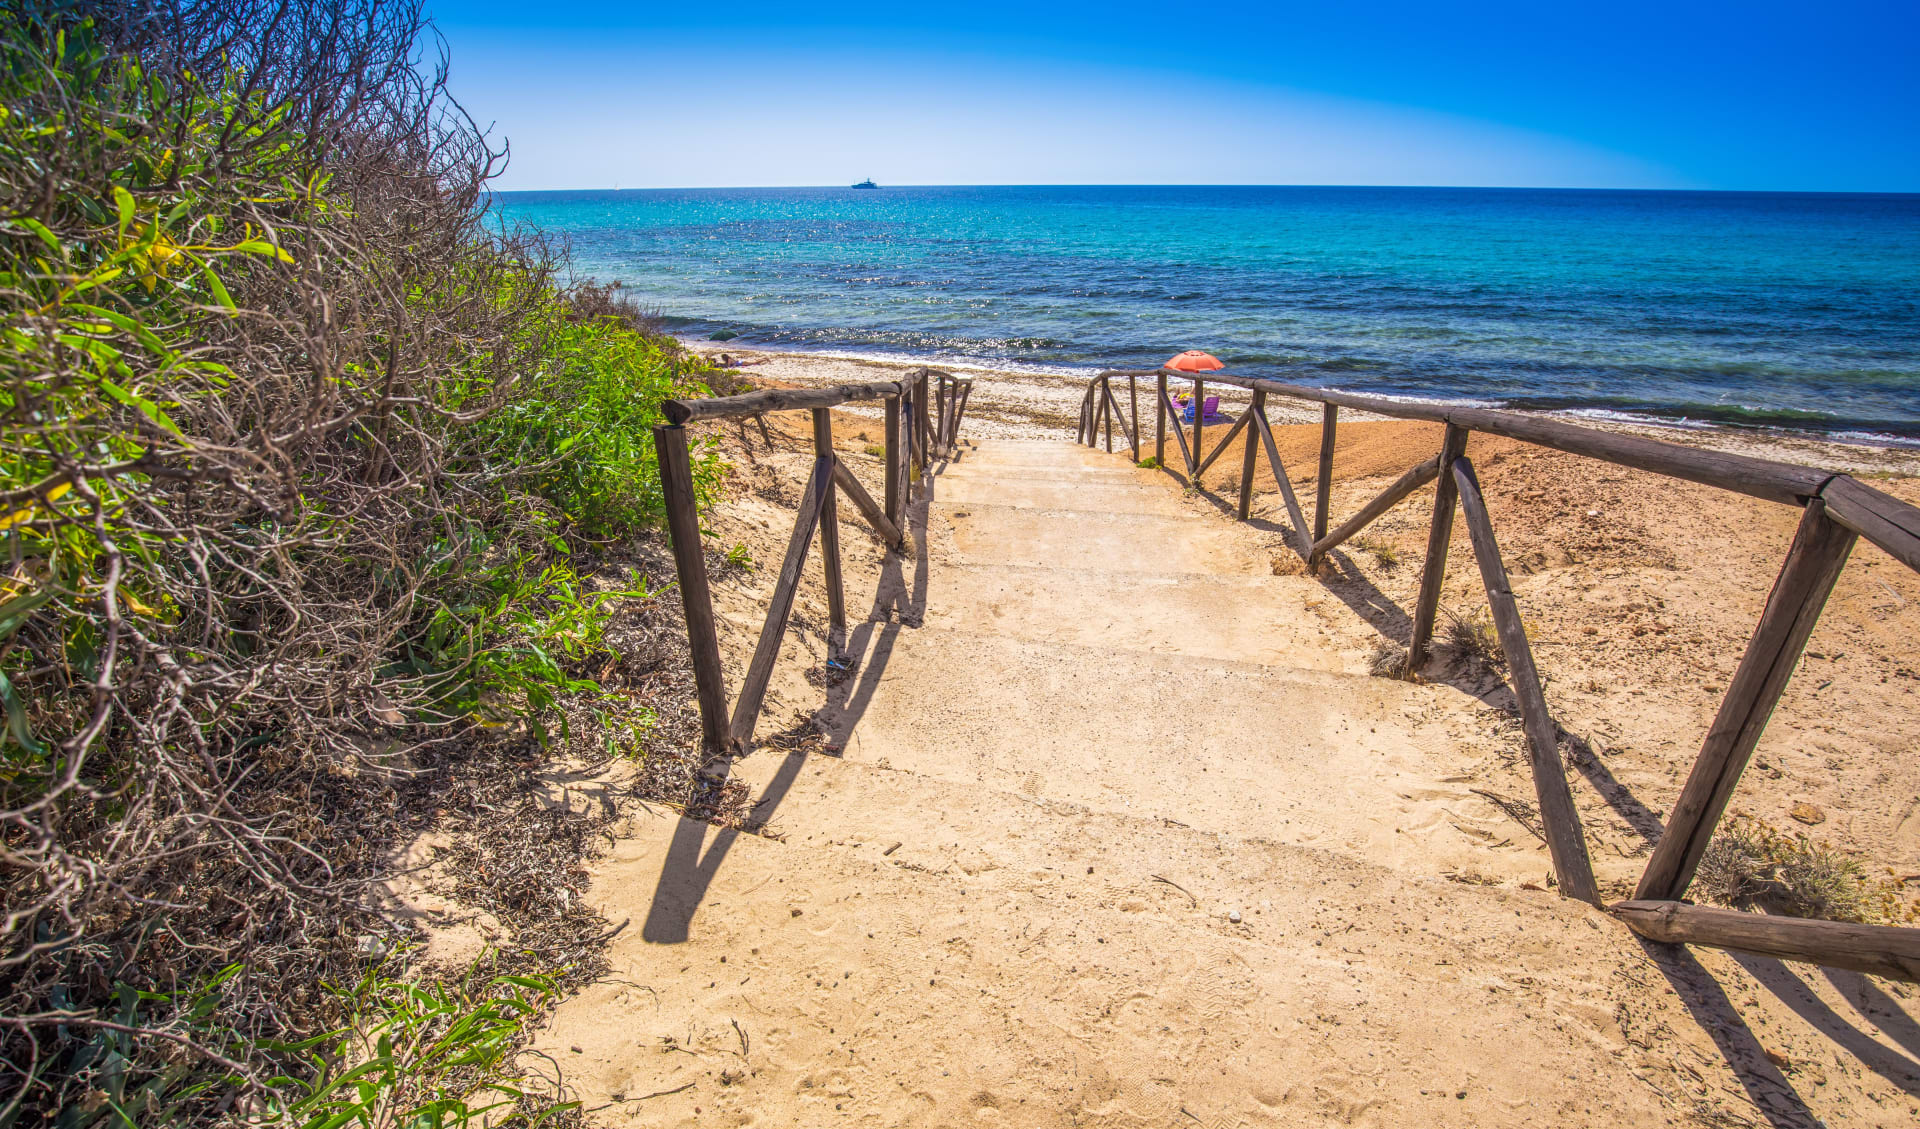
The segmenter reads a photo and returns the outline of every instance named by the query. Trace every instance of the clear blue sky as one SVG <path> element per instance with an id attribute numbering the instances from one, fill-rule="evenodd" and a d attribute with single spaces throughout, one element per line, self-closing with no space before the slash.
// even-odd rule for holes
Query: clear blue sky
<path id="1" fill-rule="evenodd" d="M 957 6 L 853 0 L 824 5 L 723 0 L 713 4 L 427 0 L 452 53 L 454 94 L 514 147 L 503 188 L 841 184 L 869 175 L 886 184 L 1197 183 L 1448 184 L 1920 192 L 1920 0 L 1553 3 L 1346 2 L 1027 3 L 981 0 Z"/>

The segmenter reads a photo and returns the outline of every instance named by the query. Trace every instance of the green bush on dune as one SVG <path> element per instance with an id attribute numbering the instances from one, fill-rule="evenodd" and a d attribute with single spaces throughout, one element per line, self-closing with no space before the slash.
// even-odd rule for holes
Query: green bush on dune
<path id="1" fill-rule="evenodd" d="M 20 1069 L 0 1083 L 0 1127 L 55 1113 L 69 1126 L 213 1120 L 242 1111 L 296 1125 L 377 1108 L 388 1123 L 453 1123 L 499 1072 L 498 1043 L 546 988 L 522 977 L 406 990 L 369 973 L 365 935 L 391 926 L 360 903 L 380 843 L 401 833 L 397 789 L 477 738 L 509 731 L 542 741 L 566 724 L 567 704 L 592 700 L 612 744 L 641 732 L 650 713 L 596 681 L 617 599 L 575 574 L 581 550 L 650 528 L 661 505 L 649 431 L 662 396 L 701 391 L 703 368 L 622 308 L 559 282 L 560 261 L 536 238 L 487 226 L 485 185 L 502 158 L 441 91 L 443 70 L 423 65 L 418 4 L 355 0 L 309 6 L 245 0 L 189 4 L 0 0 L 0 707 L 0 890 L 0 1052 Z M 412 1045 L 437 1047 L 432 1085 L 370 1049 L 360 1070 L 338 1035 L 317 1058 L 315 1024 L 366 1033 L 419 1013 Z M 722 469 L 710 450 L 696 464 L 698 490 L 710 493 Z"/>

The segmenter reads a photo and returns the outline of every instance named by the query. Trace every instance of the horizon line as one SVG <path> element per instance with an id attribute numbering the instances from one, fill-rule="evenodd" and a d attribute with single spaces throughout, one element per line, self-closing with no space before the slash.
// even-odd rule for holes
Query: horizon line
<path id="1" fill-rule="evenodd" d="M 1218 183 L 1178 182 L 1085 182 L 963 183 L 891 182 L 864 191 L 917 188 L 1255 188 L 1278 189 L 1358 189 L 1375 190 L 1563 192 L 1719 195 L 1869 196 L 1920 196 L 1920 190 L 1852 189 L 1637 187 L 1542 185 L 1395 184 L 1222 182 Z M 488 193 L 716 191 L 795 189 L 856 190 L 853 184 L 656 185 L 625 187 L 617 185 L 584 187 L 488 188 Z"/>

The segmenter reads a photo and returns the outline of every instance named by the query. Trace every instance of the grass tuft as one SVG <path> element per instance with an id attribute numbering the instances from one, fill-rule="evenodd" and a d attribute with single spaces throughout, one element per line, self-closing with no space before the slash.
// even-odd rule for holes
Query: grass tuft
<path id="1" fill-rule="evenodd" d="M 1873 924 L 1902 924 L 1920 919 L 1920 911 L 1906 895 L 1902 884 L 1892 877 L 1876 878 L 1858 860 L 1800 834 L 1785 835 L 1754 820 L 1736 817 L 1720 829 L 1702 858 L 1692 887 L 1702 898 L 1724 906 L 1805 918 Z"/>
<path id="2" fill-rule="evenodd" d="M 1398 679 L 1404 678 L 1407 670 L 1408 652 L 1406 648 L 1382 639 L 1376 645 L 1369 659 L 1369 674 L 1374 677 Z"/>
<path id="3" fill-rule="evenodd" d="M 1370 553 L 1383 570 L 1391 571 L 1401 563 L 1401 558 L 1397 549 L 1390 543 L 1378 537 L 1362 535 L 1354 538 L 1351 543 L 1353 547 Z"/>
<path id="4" fill-rule="evenodd" d="M 1457 654 L 1490 669 L 1504 665 L 1505 655 L 1487 609 L 1482 609 L 1465 618 L 1442 606 L 1449 621 L 1446 635 L 1449 646 Z"/>

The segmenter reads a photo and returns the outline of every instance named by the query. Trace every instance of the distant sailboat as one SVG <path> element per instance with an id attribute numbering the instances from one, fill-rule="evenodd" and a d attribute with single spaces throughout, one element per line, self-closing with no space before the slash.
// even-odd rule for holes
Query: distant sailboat
<path id="1" fill-rule="evenodd" d="M 869 178 L 850 186 L 855 189 L 860 189 L 877 190 L 880 186 L 870 178 Z"/>

